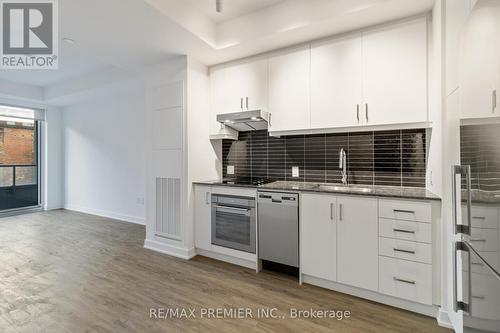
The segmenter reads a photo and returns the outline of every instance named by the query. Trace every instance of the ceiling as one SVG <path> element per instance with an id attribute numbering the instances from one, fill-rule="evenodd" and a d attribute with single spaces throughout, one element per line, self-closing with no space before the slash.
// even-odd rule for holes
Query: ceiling
<path id="1" fill-rule="evenodd" d="M 223 0 L 223 14 L 215 13 L 215 0 L 59 0 L 59 29 L 61 38 L 67 37 L 75 40 L 74 46 L 60 41 L 60 68 L 55 71 L 46 70 L 32 71 L 0 71 L 0 80 L 16 82 L 42 87 L 62 87 L 73 84 L 83 77 L 101 76 L 105 73 L 110 72 L 123 79 L 122 71 L 133 76 L 141 73 L 146 66 L 158 63 L 176 55 L 186 54 L 207 65 L 211 65 L 252 55 L 396 19 L 430 11 L 435 0 Z"/>
<path id="2" fill-rule="evenodd" d="M 61 41 L 59 45 L 59 70 L 1 70 L 0 78 L 14 82 L 33 85 L 42 87 L 51 85 L 74 78 L 93 71 L 98 71 L 110 65 L 91 57 L 93 56 L 81 51 L 77 45 L 71 45 Z"/>
<path id="3" fill-rule="evenodd" d="M 219 23 L 233 19 L 277 4 L 286 0 L 222 0 L 222 5 L 223 11 L 220 13 L 216 12 L 216 5 L 215 7 L 216 0 L 183 0 L 190 6 L 198 10 L 208 17 L 214 22 Z"/>

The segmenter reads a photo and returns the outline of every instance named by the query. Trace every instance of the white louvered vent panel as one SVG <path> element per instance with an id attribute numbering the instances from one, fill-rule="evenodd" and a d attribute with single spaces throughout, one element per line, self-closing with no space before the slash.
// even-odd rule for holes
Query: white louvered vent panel
<path id="1" fill-rule="evenodd" d="M 157 236 L 178 240 L 181 240 L 180 222 L 181 200 L 181 192 L 180 179 L 176 178 L 156 178 L 156 232 Z"/>

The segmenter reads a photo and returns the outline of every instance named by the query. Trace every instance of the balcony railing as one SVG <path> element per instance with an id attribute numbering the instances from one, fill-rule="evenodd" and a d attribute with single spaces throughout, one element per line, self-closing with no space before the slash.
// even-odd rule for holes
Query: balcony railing
<path id="1" fill-rule="evenodd" d="M 4 187 L 15 188 L 21 186 L 37 185 L 38 181 L 38 165 L 0 165 L 0 188 L 6 188 Z"/>
<path id="2" fill-rule="evenodd" d="M 27 207 L 31 207 L 39 205 L 38 174 L 38 165 L 0 165 L 0 211 L 22 208 Z"/>

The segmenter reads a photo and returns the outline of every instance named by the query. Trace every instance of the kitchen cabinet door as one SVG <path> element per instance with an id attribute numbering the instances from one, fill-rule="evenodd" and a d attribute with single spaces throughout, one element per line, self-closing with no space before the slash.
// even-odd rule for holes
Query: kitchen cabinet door
<path id="1" fill-rule="evenodd" d="M 281 55 L 275 56 L 269 59 L 269 111 L 271 114 L 270 131 L 286 131 L 310 129 L 310 48 L 306 47 L 298 50 Z"/>
<path id="2" fill-rule="evenodd" d="M 311 49 L 311 129 L 357 126 L 362 124 L 361 112 L 362 94 L 362 43 L 361 34 L 334 41 L 313 45 Z"/>
<path id="3" fill-rule="evenodd" d="M 311 276 L 331 281 L 336 281 L 336 212 L 336 197 L 327 195 L 307 194 L 302 194 L 301 199 L 301 265 L 302 273 Z"/>
<path id="4" fill-rule="evenodd" d="M 465 23 L 470 12 L 470 0 L 446 0 L 445 9 L 446 7 L 445 14 L 446 34 L 445 38 L 446 56 L 446 96 L 450 95 L 454 91 L 459 87 L 459 64 L 460 44 Z"/>
<path id="5" fill-rule="evenodd" d="M 364 119 L 367 125 L 401 124 L 405 123 L 428 122 L 427 95 L 427 18 L 420 18 L 415 20 L 377 29 L 363 34 L 363 111 Z"/>
<path id="6" fill-rule="evenodd" d="M 339 196 L 337 200 L 337 280 L 341 283 L 366 289 L 376 291 L 378 290 L 378 244 L 377 199 L 371 198 Z"/>
<path id="7" fill-rule="evenodd" d="M 221 124 L 217 122 L 216 118 L 217 114 L 225 113 L 228 112 L 229 108 L 227 105 L 225 86 L 226 73 L 224 67 L 219 67 L 210 69 L 210 103 L 211 101 L 210 109 L 210 134 L 218 134 L 221 128 Z"/>
<path id="8" fill-rule="evenodd" d="M 267 111 L 268 105 L 268 59 L 261 60 L 254 61 L 235 66 L 234 70 L 235 74 L 230 80 L 231 84 L 238 87 L 239 94 L 243 100 L 243 111 L 254 110 L 263 110 Z"/>
<path id="9" fill-rule="evenodd" d="M 194 191 L 195 209 L 194 213 L 195 225 L 195 247 L 199 249 L 210 251 L 211 249 L 211 188 L 208 186 L 204 186 L 196 185 Z"/>
<path id="10" fill-rule="evenodd" d="M 499 75 L 500 61 L 500 47 L 498 42 L 500 39 L 500 3 L 487 2 L 478 2 L 465 24 L 461 49 L 462 53 L 460 63 L 460 113 L 462 119 L 493 117 L 494 116 L 500 116 L 499 97 L 499 89 L 500 79 Z"/>
<path id="11" fill-rule="evenodd" d="M 261 109 L 267 109 L 268 79 L 268 63 L 267 59 L 245 62 L 228 65 L 225 69 L 225 88 L 226 92 L 224 98 L 227 101 L 225 103 L 226 113 Z"/>

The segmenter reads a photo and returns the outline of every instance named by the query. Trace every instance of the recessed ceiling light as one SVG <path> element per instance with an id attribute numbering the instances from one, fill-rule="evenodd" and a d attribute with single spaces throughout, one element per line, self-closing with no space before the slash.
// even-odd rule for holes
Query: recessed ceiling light
<path id="1" fill-rule="evenodd" d="M 71 45 L 75 44 L 75 40 L 74 40 L 70 38 L 63 38 L 63 41 L 67 43 L 67 44 L 71 44 Z"/>

